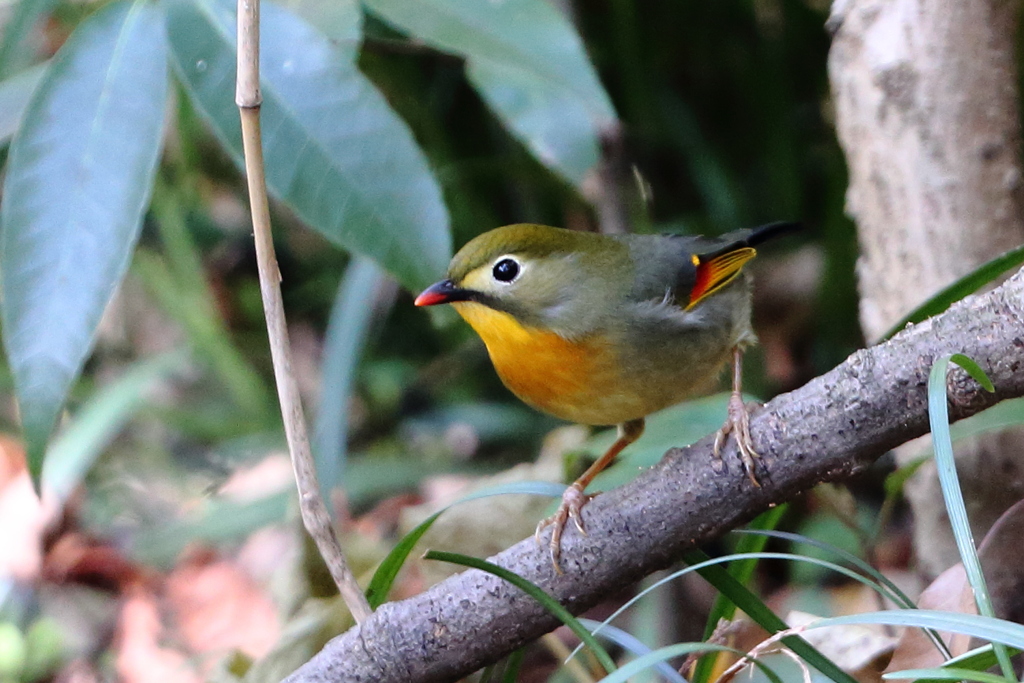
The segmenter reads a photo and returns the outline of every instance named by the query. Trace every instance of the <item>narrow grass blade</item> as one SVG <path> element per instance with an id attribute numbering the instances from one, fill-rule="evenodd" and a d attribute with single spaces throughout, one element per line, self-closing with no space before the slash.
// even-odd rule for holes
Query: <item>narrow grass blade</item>
<path id="1" fill-rule="evenodd" d="M 737 530 L 733 533 L 749 535 L 758 535 L 807 544 L 834 554 L 842 560 L 849 563 L 881 585 L 886 587 L 890 592 L 884 596 L 891 599 L 897 604 L 908 609 L 917 607 L 912 599 L 908 596 L 894 583 L 883 574 L 862 559 L 845 550 L 828 543 L 799 534 L 773 530 L 750 530 Z"/>
<path id="2" fill-rule="evenodd" d="M 1024 424 L 1024 398 L 1004 400 L 980 413 L 960 421 L 951 426 L 951 435 L 954 440 L 965 438 L 986 432 Z"/>
<path id="3" fill-rule="evenodd" d="M 942 668 L 958 668 L 976 671 L 986 671 L 998 663 L 992 643 L 976 648 L 956 657 L 950 659 L 944 663 Z M 1014 656 L 1022 650 L 1015 648 L 1010 648 L 1010 655 Z"/>
<path id="4" fill-rule="evenodd" d="M 604 638 L 614 643 L 635 656 L 640 657 L 650 654 L 653 650 L 627 631 L 594 620 L 580 617 L 578 621 L 592 633 L 600 629 Z M 653 665 L 665 680 L 671 683 L 687 683 L 686 679 L 670 665 L 663 661 Z"/>
<path id="5" fill-rule="evenodd" d="M 725 646 L 704 643 L 682 643 L 661 648 L 624 665 L 612 674 L 603 679 L 601 683 L 626 683 L 632 677 L 661 662 L 692 653 L 707 652 L 731 652 L 740 656 L 746 655 L 742 652 Z M 764 672 L 772 683 L 782 683 L 781 679 L 769 668 L 760 663 L 756 659 L 751 662 Z"/>
<path id="6" fill-rule="evenodd" d="M 383 271 L 370 259 L 356 256 L 349 264 L 333 304 L 324 343 L 320 400 L 317 410 L 312 445 L 321 493 L 327 501 L 333 488 L 342 488 L 347 453 L 349 402 L 359 361 L 369 333 L 371 319 L 374 312 L 373 296 L 385 278 Z"/>
<path id="7" fill-rule="evenodd" d="M 719 621 L 732 619 L 735 613 L 736 606 L 720 592 L 716 597 L 706 623 L 704 635 L 705 642 L 711 637 Z M 788 505 L 779 505 L 758 516 L 749 526 L 751 530 L 773 530 L 787 510 Z M 752 533 L 741 536 L 734 549 L 735 554 L 754 553 L 762 551 L 767 543 L 769 535 Z M 757 566 L 757 559 L 752 558 L 729 563 L 728 572 L 743 585 L 748 584 Z M 714 658 L 706 657 L 699 660 L 692 678 L 694 683 L 705 683 L 710 679 L 714 666 Z"/>
<path id="8" fill-rule="evenodd" d="M 47 452 L 42 479 L 45 489 L 53 491 L 62 502 L 82 480 L 88 470 L 124 425 L 137 411 L 145 406 L 145 395 L 154 383 L 182 366 L 187 355 L 180 352 L 171 352 L 136 364 L 118 380 L 94 394 L 53 442 Z"/>
<path id="9" fill-rule="evenodd" d="M 500 495 L 518 494 L 539 495 L 553 497 L 560 497 L 565 489 L 564 485 L 541 482 L 519 482 L 486 489 L 467 495 L 429 517 L 400 540 L 376 570 L 365 592 L 371 608 L 375 609 L 384 602 L 398 573 L 416 544 L 439 517 L 444 512 L 455 505 L 477 499 Z"/>
<path id="10" fill-rule="evenodd" d="M 524 658 L 525 653 L 525 649 L 519 649 L 508 656 L 502 679 L 502 683 L 515 683 L 518 679 L 518 674 Z"/>
<path id="11" fill-rule="evenodd" d="M 958 668 L 932 668 L 930 669 L 911 669 L 885 674 L 881 677 L 886 680 L 897 680 L 910 679 L 925 683 L 929 681 L 976 681 L 980 683 L 1006 683 L 1010 679 L 990 673 Z"/>
<path id="12" fill-rule="evenodd" d="M 698 572 L 718 590 L 724 594 L 757 623 L 772 634 L 787 629 L 788 625 L 768 608 L 758 597 L 737 581 L 724 569 L 718 566 L 708 566 Z M 783 642 L 812 666 L 837 683 L 857 683 L 854 679 L 803 639 L 796 636 L 784 638 Z M 690 564 L 697 564 L 710 559 L 704 552 L 696 550 L 687 554 L 684 560 Z"/>
<path id="13" fill-rule="evenodd" d="M 862 559 L 845 550 L 828 543 L 799 534 L 772 530 L 737 530 L 735 533 L 763 535 L 791 541 L 797 543 L 804 543 L 835 554 L 840 558 L 851 564 L 875 581 L 880 588 L 884 586 L 887 590 L 878 590 L 879 594 L 901 607 L 909 609 L 916 609 L 916 603 L 887 577 Z M 936 633 L 929 630 L 928 634 L 933 643 L 943 656 L 949 658 L 951 654 L 944 640 Z"/>
<path id="14" fill-rule="evenodd" d="M 592 633 L 596 636 L 605 627 L 635 603 L 661 586 L 694 571 L 701 573 L 708 568 L 722 569 L 716 565 L 754 559 L 779 559 L 789 561 L 805 562 L 824 567 L 859 582 L 880 593 L 884 597 L 892 599 L 883 588 L 866 577 L 845 567 L 822 559 L 788 553 L 766 552 L 733 554 L 715 558 L 710 558 L 694 563 L 687 567 L 662 578 L 633 597 L 604 620 Z M 779 620 L 783 629 L 789 627 Z M 574 656 L 579 649 L 578 647 L 570 656 Z M 765 629 L 772 630 L 759 621 Z"/>
<path id="15" fill-rule="evenodd" d="M 936 465 L 945 504 L 959 552 L 980 613 L 987 617 L 995 617 L 994 611 L 969 523 L 957 473 L 950 434 L 946 390 L 947 369 L 950 362 L 958 364 L 988 390 L 993 391 L 992 383 L 976 363 L 962 354 L 951 354 L 939 358 L 932 367 L 928 383 L 928 397 L 929 419 L 935 453 Z M 1009 677 L 1013 670 L 1006 648 L 996 645 L 996 654 L 1004 674 Z"/>
<path id="16" fill-rule="evenodd" d="M 536 600 L 553 614 L 590 648 L 606 672 L 611 673 L 617 669 L 610 656 L 591 634 L 566 608 L 536 585 L 508 570 L 486 561 L 459 554 L 431 550 L 424 555 L 425 559 L 447 562 L 477 569 L 487 572 L 512 584 Z"/>
<path id="17" fill-rule="evenodd" d="M 1010 270 L 1024 264 L 1024 244 L 982 265 L 936 294 L 897 323 L 883 335 L 880 341 L 889 339 L 909 324 L 915 324 L 944 311 L 953 303 L 973 293 Z"/>
<path id="18" fill-rule="evenodd" d="M 917 609 L 919 610 L 887 610 L 820 619 L 807 626 L 810 629 L 830 626 L 871 624 L 928 628 L 964 634 L 987 641 L 1024 649 L 1024 625 L 980 615 Z"/>

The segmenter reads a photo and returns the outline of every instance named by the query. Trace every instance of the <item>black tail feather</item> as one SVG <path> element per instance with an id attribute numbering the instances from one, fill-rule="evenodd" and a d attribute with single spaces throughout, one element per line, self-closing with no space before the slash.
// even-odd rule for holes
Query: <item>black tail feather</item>
<path id="1" fill-rule="evenodd" d="M 773 238 L 801 230 L 803 226 L 798 222 L 779 221 L 753 228 L 737 231 L 723 235 L 720 239 L 730 240 L 723 245 L 708 252 L 697 252 L 702 261 L 708 261 L 735 250 L 750 247 L 754 247 Z"/>
<path id="2" fill-rule="evenodd" d="M 743 246 L 755 247 L 759 244 L 776 237 L 796 232 L 802 229 L 803 225 L 797 222 L 785 221 L 779 221 L 760 226 L 752 229 Z"/>

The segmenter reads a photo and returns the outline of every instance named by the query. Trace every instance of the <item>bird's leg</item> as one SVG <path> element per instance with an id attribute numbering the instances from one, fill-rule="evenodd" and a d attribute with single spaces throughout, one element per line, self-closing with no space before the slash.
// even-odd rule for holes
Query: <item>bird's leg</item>
<path id="1" fill-rule="evenodd" d="M 535 539 L 539 545 L 541 531 L 548 526 L 553 527 L 549 547 L 554 570 L 559 574 L 564 573 L 559 565 L 560 541 L 566 522 L 571 518 L 582 535 L 586 535 L 581 513 L 582 507 L 596 495 L 588 495 L 583 492 L 594 478 L 611 463 L 624 448 L 639 438 L 644 430 L 645 423 L 643 417 L 619 425 L 617 439 L 610 448 L 567 488 L 562 497 L 562 501 L 555 514 L 539 522 L 535 534 Z"/>
<path id="2" fill-rule="evenodd" d="M 743 402 L 741 390 L 742 382 L 742 351 L 737 346 L 733 350 L 733 374 L 732 391 L 728 405 L 728 415 L 727 420 L 717 433 L 714 445 L 714 455 L 721 458 L 720 453 L 730 432 L 734 434 L 737 444 L 737 448 L 745 470 L 752 483 L 756 486 L 761 487 L 755 475 L 755 459 L 760 457 L 753 445 L 749 430 L 749 416 L 747 408 Z"/>

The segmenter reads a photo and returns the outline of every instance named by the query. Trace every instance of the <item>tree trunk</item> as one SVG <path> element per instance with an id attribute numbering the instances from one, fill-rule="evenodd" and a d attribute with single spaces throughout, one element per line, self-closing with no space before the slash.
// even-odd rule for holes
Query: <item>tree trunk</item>
<path id="1" fill-rule="evenodd" d="M 839 139 L 845 151 L 850 173 L 846 208 L 857 224 L 861 253 L 857 271 L 861 300 L 861 323 L 867 339 L 874 340 L 925 300 L 984 262 L 1024 242 L 1015 44 L 1019 3 L 1002 0 L 851 0 L 834 3 L 829 25 L 835 35 L 829 62 Z M 971 520 L 978 538 L 1007 507 L 1024 496 L 1024 432 L 1016 430 L 957 443 L 958 467 Z M 933 465 L 928 463 L 906 488 L 916 520 L 915 531 L 920 569 L 931 577 L 958 560 Z M 901 447 L 898 457 L 902 463 L 925 452 L 926 442 Z"/>

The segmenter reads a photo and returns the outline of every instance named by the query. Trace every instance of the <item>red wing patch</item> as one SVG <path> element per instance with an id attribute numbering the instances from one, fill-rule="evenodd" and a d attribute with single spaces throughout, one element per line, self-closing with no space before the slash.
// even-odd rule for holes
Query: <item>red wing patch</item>
<path id="1" fill-rule="evenodd" d="M 743 247 L 712 257 L 705 261 L 703 256 L 694 255 L 694 261 L 697 268 L 695 283 L 691 291 L 687 310 L 691 309 L 704 299 L 716 292 L 734 280 L 740 272 L 743 265 L 756 255 L 756 250 L 750 247 Z"/>

